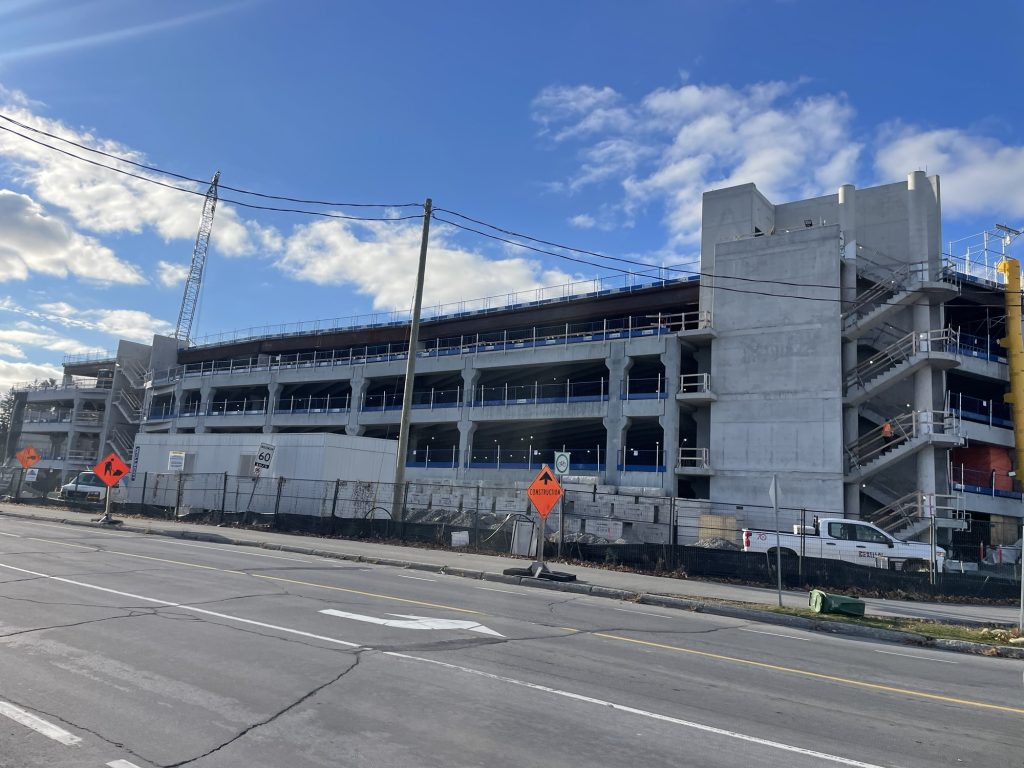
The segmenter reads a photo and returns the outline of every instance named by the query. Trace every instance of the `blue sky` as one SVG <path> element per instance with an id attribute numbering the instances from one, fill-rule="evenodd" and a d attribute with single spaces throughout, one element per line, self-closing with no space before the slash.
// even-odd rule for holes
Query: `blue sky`
<path id="1" fill-rule="evenodd" d="M 945 240 L 973 234 L 997 222 L 1024 225 L 1024 141 L 1020 84 L 1024 70 L 1013 33 L 1024 24 L 1020 2 L 955 3 L 722 0 L 715 2 L 521 2 L 503 7 L 477 2 L 129 2 L 125 0 L 5 0 L 0 3 L 0 113 L 44 131 L 190 177 L 207 179 L 219 168 L 227 185 L 278 195 L 343 202 L 433 203 L 514 231 L 655 266 L 692 263 L 698 255 L 701 192 L 749 180 L 776 202 L 834 192 L 842 182 L 863 186 L 902 180 L 917 167 L 942 175 Z M 112 348 L 119 336 L 144 340 L 173 329 L 201 209 L 201 198 L 99 169 L 0 130 L 0 386 L 56 374 L 64 354 Z M 357 315 L 410 307 L 419 238 L 419 222 L 363 222 L 252 210 L 221 202 L 194 337 L 251 326 Z M 457 302 L 602 276 L 621 280 L 615 264 L 588 265 L 531 252 L 434 222 L 428 266 L 427 304 Z M 412 209 L 326 207 L 315 210 L 386 218 L 416 212 Z"/>

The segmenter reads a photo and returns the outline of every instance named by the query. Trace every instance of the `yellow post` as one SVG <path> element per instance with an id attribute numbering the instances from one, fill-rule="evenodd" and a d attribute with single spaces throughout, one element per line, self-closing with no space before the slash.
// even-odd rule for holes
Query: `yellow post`
<path id="1" fill-rule="evenodd" d="M 1005 297 L 1007 336 L 999 340 L 999 344 L 1007 350 L 1010 384 L 1010 392 L 1004 395 L 1004 402 L 1012 404 L 1015 445 L 1015 469 L 1018 479 L 1024 479 L 1024 342 L 1022 336 L 1021 274 L 1019 260 L 1005 257 L 996 267 L 1006 276 Z"/>

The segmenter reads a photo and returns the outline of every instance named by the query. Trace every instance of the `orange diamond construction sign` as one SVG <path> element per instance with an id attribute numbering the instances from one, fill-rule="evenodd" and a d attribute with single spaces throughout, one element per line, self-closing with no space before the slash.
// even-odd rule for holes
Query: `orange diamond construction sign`
<path id="1" fill-rule="evenodd" d="M 93 471 L 108 487 L 112 487 L 128 474 L 130 468 L 113 452 L 93 467 Z"/>
<path id="2" fill-rule="evenodd" d="M 23 468 L 28 469 L 41 460 L 41 456 L 33 446 L 29 445 L 15 454 L 17 459 Z"/>
<path id="3" fill-rule="evenodd" d="M 545 463 L 527 490 L 527 495 L 540 515 L 542 519 L 546 519 L 553 507 L 564 494 L 564 490 L 553 473 Z"/>

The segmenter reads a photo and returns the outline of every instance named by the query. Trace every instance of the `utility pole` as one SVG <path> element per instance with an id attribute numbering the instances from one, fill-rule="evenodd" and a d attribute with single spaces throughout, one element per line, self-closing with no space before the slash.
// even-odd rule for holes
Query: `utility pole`
<path id="1" fill-rule="evenodd" d="M 424 204 L 424 215 L 414 303 L 410 325 L 407 360 L 399 432 L 391 516 L 394 521 L 403 505 L 404 498 L 403 494 L 405 459 L 408 443 L 409 420 L 415 372 L 415 364 L 419 338 L 419 327 L 431 213 L 432 209 L 432 200 L 428 197 Z M 404 521 L 404 510 L 400 518 Z"/>

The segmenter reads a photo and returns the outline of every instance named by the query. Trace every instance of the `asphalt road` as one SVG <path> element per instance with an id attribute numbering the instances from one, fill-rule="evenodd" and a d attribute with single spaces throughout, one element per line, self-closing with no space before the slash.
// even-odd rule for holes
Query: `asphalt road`
<path id="1" fill-rule="evenodd" d="M 378 566 L 119 532 L 0 518 L 0 767 L 194 766 L 201 768 L 340 766 L 402 767 L 647 766 L 1024 766 L 1024 663 L 872 642 L 584 596 Z"/>

